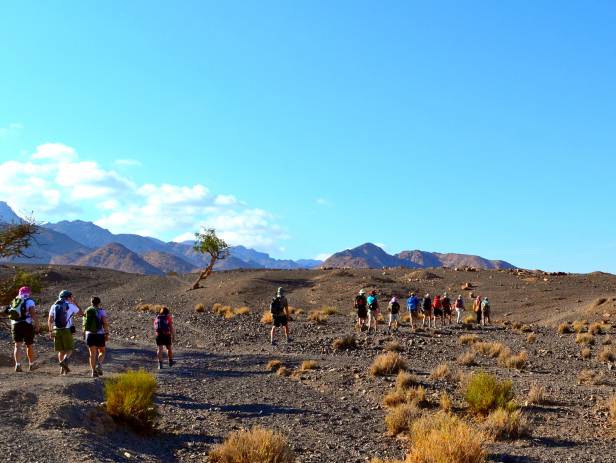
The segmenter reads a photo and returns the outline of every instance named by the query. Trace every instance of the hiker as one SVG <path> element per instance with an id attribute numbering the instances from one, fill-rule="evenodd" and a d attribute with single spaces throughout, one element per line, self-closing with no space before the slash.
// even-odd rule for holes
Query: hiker
<path id="1" fill-rule="evenodd" d="M 482 316 L 481 315 L 481 297 L 477 296 L 474 301 L 473 304 L 473 311 L 475 312 L 476 316 L 476 321 L 479 326 L 481 323 Z"/>
<path id="2" fill-rule="evenodd" d="M 389 317 L 388 322 L 388 334 L 391 334 L 392 326 L 394 326 L 394 331 L 398 330 L 399 323 L 398 322 L 400 307 L 400 305 L 396 296 L 393 296 L 391 300 L 388 305 L 388 313 Z"/>
<path id="3" fill-rule="evenodd" d="M 172 346 L 176 338 L 176 333 L 172 315 L 167 307 L 162 307 L 159 312 L 154 321 L 154 327 L 156 334 L 157 355 L 158 363 L 158 369 L 163 369 L 163 349 L 166 347 L 169 366 L 170 368 L 176 363 L 173 359 L 173 351 Z"/>
<path id="4" fill-rule="evenodd" d="M 379 305 L 377 297 L 377 291 L 373 289 L 367 299 L 368 309 L 368 332 L 369 334 L 372 327 L 374 321 L 374 333 L 377 333 L 378 320 L 379 310 Z"/>
<path id="5" fill-rule="evenodd" d="M 366 324 L 366 320 L 368 315 L 367 308 L 367 300 L 364 289 L 360 289 L 359 293 L 355 296 L 354 307 L 357 312 L 358 322 L 358 328 L 360 331 L 364 331 Z"/>
<path id="6" fill-rule="evenodd" d="M 15 372 L 22 372 L 21 362 L 23 345 L 25 344 L 26 348 L 26 355 L 28 359 L 28 371 L 34 371 L 37 367 L 35 360 L 35 355 L 33 346 L 35 334 L 39 332 L 39 325 L 36 310 L 36 303 L 31 297 L 31 289 L 26 286 L 19 288 L 18 294 L 13 300 L 8 310 L 8 316 L 10 320 L 12 334 L 14 345 Z"/>
<path id="7" fill-rule="evenodd" d="M 82 316 L 83 312 L 78 305 L 72 293 L 67 290 L 62 290 L 59 294 L 58 299 L 50 308 L 48 319 L 49 337 L 54 340 L 54 350 L 57 352 L 59 364 L 61 368 L 61 375 L 67 375 L 70 371 L 68 364 L 70 355 L 74 348 L 74 343 L 73 334 L 75 331 L 74 320 L 74 316 Z"/>
<path id="8" fill-rule="evenodd" d="M 103 375 L 102 365 L 105 357 L 105 345 L 109 335 L 109 326 L 106 311 L 100 307 L 101 301 L 99 297 L 93 296 L 91 299 L 91 306 L 85 310 L 83 318 L 83 327 L 84 337 L 89 350 L 89 362 L 91 370 L 91 376 L 94 378 Z"/>
<path id="9" fill-rule="evenodd" d="M 429 293 L 428 293 L 424 296 L 422 304 L 422 310 L 423 316 L 422 327 L 426 326 L 425 325 L 426 317 L 428 320 L 428 328 L 432 327 L 431 326 L 432 320 L 432 301 Z"/>
<path id="10" fill-rule="evenodd" d="M 409 296 L 407 300 L 407 308 L 409 315 L 411 329 L 414 330 L 414 319 L 418 319 L 419 300 L 413 291 Z"/>
<path id="11" fill-rule="evenodd" d="M 490 322 L 490 304 L 488 298 L 489 297 L 484 297 L 483 301 L 481 303 L 481 324 L 484 325 L 488 325 Z"/>
<path id="12" fill-rule="evenodd" d="M 278 287 L 276 296 L 272 300 L 270 307 L 270 311 L 272 315 L 273 323 L 270 335 L 270 341 L 272 345 L 276 344 L 274 337 L 276 329 L 282 326 L 285 334 L 286 343 L 290 342 L 288 322 L 289 318 L 289 310 L 288 301 L 284 294 L 284 288 Z"/>
<path id="13" fill-rule="evenodd" d="M 443 309 L 440 295 L 437 294 L 434 299 L 433 302 L 432 306 L 433 310 L 434 328 L 436 328 L 436 321 L 437 317 L 441 317 L 441 326 L 445 325 L 444 324 Z"/>
<path id="14" fill-rule="evenodd" d="M 450 299 L 447 292 L 445 292 L 442 297 L 441 302 L 443 313 L 443 322 L 447 317 L 448 323 L 450 326 L 452 323 L 452 307 Z"/>
<path id="15" fill-rule="evenodd" d="M 458 295 L 458 296 L 454 304 L 455 309 L 457 318 L 457 324 L 461 324 L 462 322 L 462 316 L 464 312 L 465 308 L 464 307 L 464 301 L 462 295 Z"/>

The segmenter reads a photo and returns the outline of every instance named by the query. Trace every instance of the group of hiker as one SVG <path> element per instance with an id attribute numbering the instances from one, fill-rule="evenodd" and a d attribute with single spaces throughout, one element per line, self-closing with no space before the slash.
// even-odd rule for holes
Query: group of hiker
<path id="1" fill-rule="evenodd" d="M 70 373 L 69 362 L 75 347 L 74 336 L 76 332 L 75 317 L 82 317 L 83 337 L 89 352 L 89 365 L 92 377 L 96 378 L 103 375 L 103 363 L 105 358 L 106 344 L 109 338 L 109 322 L 107 313 L 101 305 L 101 300 L 97 295 L 91 298 L 89 307 L 82 311 L 71 291 L 63 289 L 49 310 L 47 321 L 48 335 L 53 341 L 61 376 Z M 38 368 L 35 358 L 34 345 L 35 335 L 41 332 L 39 320 L 37 316 L 36 305 L 29 287 L 25 286 L 20 288 L 17 295 L 5 310 L 10 321 L 14 347 L 15 372 L 22 372 L 23 347 L 25 344 L 28 363 L 27 370 L 32 371 Z M 158 368 L 163 368 L 164 349 L 166 348 L 169 366 L 174 365 L 172 345 L 175 341 L 175 330 L 172 317 L 167 307 L 162 307 L 154 320 L 154 329 L 156 337 Z"/>
<path id="2" fill-rule="evenodd" d="M 415 330 L 415 326 L 422 319 L 421 327 L 426 327 L 426 321 L 429 328 L 436 328 L 436 321 L 440 318 L 441 326 L 453 324 L 452 317 L 454 309 L 456 314 L 456 324 L 462 324 L 465 310 L 465 302 L 461 294 L 452 302 L 447 292 L 442 295 L 436 294 L 433 299 L 428 292 L 422 300 L 412 291 L 406 301 L 406 307 L 408 312 L 411 329 Z M 376 290 L 371 290 L 367 297 L 365 290 L 361 289 L 355 297 L 354 306 L 357 312 L 357 326 L 360 331 L 366 330 L 369 334 L 372 329 L 376 334 L 380 312 L 380 307 Z M 486 325 L 490 323 L 490 303 L 488 297 L 477 296 L 473 301 L 473 310 L 476 314 L 477 324 Z M 397 296 L 393 295 L 387 306 L 388 321 L 387 328 L 388 333 L 398 330 L 401 306 Z"/>

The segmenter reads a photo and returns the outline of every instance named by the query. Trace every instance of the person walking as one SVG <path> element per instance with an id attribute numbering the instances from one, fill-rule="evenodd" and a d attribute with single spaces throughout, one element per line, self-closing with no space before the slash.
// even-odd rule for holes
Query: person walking
<path id="1" fill-rule="evenodd" d="M 163 350 L 166 349 L 169 367 L 172 367 L 175 363 L 173 356 L 173 345 L 176 339 L 176 332 L 172 316 L 168 307 L 162 307 L 154 320 L 154 328 L 156 335 L 157 354 L 158 364 L 158 369 L 163 369 Z"/>
<path id="2" fill-rule="evenodd" d="M 409 314 L 410 325 L 412 330 L 414 330 L 414 322 L 419 320 L 418 319 L 419 299 L 413 291 L 409 296 L 407 300 L 407 310 Z"/>
<path id="3" fill-rule="evenodd" d="M 424 297 L 422 303 L 422 310 L 423 314 L 422 329 L 425 325 L 426 317 L 428 320 L 428 327 L 430 329 L 433 317 L 432 308 L 432 300 L 428 292 Z M 436 328 L 435 321 L 434 322 L 434 328 Z"/>
<path id="4" fill-rule="evenodd" d="M 393 296 L 388 305 L 388 334 L 391 334 L 392 326 L 394 331 L 398 330 L 399 323 L 398 322 L 400 307 L 400 305 L 396 296 Z"/>
<path id="5" fill-rule="evenodd" d="M 366 320 L 368 315 L 367 308 L 367 300 L 364 289 L 360 289 L 359 293 L 355 297 L 354 303 L 354 307 L 357 312 L 357 322 L 358 328 L 360 332 L 364 330 L 366 325 Z"/>
<path id="6" fill-rule="evenodd" d="M 480 296 L 477 296 L 474 301 L 473 304 L 473 311 L 475 312 L 476 316 L 476 321 L 478 325 L 480 325 L 482 320 L 481 309 L 481 305 L 482 301 Z"/>
<path id="7" fill-rule="evenodd" d="M 464 307 L 464 301 L 462 295 L 458 295 L 458 296 L 454 304 L 455 309 L 457 318 L 456 317 L 457 322 L 455 323 L 460 324 L 462 323 L 462 316 L 464 312 L 465 308 Z"/>
<path id="8" fill-rule="evenodd" d="M 441 302 L 443 314 L 443 322 L 444 322 L 446 318 L 448 320 L 448 324 L 451 325 L 452 323 L 452 307 L 450 299 L 447 292 L 445 292 L 442 297 Z"/>
<path id="9" fill-rule="evenodd" d="M 434 327 L 436 330 L 436 321 L 437 317 L 441 318 L 441 326 L 445 325 L 444 324 L 443 311 L 440 295 L 436 294 L 432 304 L 434 323 Z"/>
<path id="10" fill-rule="evenodd" d="M 368 309 L 368 335 L 372 327 L 374 321 L 374 332 L 376 335 L 378 325 L 379 305 L 377 295 L 377 291 L 373 289 L 367 299 Z"/>
<path id="11" fill-rule="evenodd" d="M 481 322 L 482 326 L 484 326 L 490 324 L 490 309 L 491 311 L 490 304 L 488 298 L 489 297 L 484 297 L 483 301 L 481 303 Z"/>
<path id="12" fill-rule="evenodd" d="M 69 360 L 74 347 L 74 341 L 73 334 L 75 330 L 74 323 L 74 317 L 83 315 L 82 311 L 78 305 L 72 293 L 68 290 L 62 290 L 59 294 L 57 301 L 51 306 L 48 317 L 49 338 L 54 340 L 54 350 L 57 352 L 59 364 L 61 368 L 61 375 L 67 375 L 70 371 L 68 364 Z"/>
<path id="13" fill-rule="evenodd" d="M 23 345 L 26 347 L 26 354 L 28 361 L 28 371 L 34 371 L 37 367 L 35 362 L 34 341 L 35 334 L 40 331 L 36 310 L 36 303 L 31 297 L 31 289 L 26 286 L 19 288 L 18 294 L 13 300 L 11 305 L 8 309 L 8 316 L 10 320 L 12 337 L 14 342 L 14 350 L 15 372 L 23 372 L 21 364 Z"/>
<path id="14" fill-rule="evenodd" d="M 89 350 L 89 362 L 91 370 L 91 376 L 95 378 L 103 375 L 102 365 L 104 361 L 106 347 L 106 342 L 109 336 L 109 326 L 106 311 L 100 307 L 101 301 L 99 297 L 93 296 L 91 299 L 91 306 L 84 311 L 83 324 L 84 337 Z"/>
<path id="15" fill-rule="evenodd" d="M 272 317 L 273 325 L 270 334 L 270 341 L 272 345 L 275 345 L 275 341 L 274 337 L 276 329 L 282 326 L 285 334 L 286 343 L 290 342 L 288 322 L 289 318 L 289 310 L 288 301 L 284 294 L 284 288 L 278 287 L 276 296 L 275 296 L 270 304 L 270 310 Z"/>

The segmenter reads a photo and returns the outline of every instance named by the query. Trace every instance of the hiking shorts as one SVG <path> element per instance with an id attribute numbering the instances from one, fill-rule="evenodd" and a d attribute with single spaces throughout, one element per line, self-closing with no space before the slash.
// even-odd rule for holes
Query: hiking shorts
<path id="1" fill-rule="evenodd" d="M 27 322 L 21 322 L 14 324 L 11 328 L 13 340 L 15 343 L 19 343 L 23 342 L 28 346 L 34 344 L 34 326 Z"/>
<path id="2" fill-rule="evenodd" d="M 171 335 L 167 335 L 161 334 L 156 336 L 156 344 L 157 346 L 161 346 L 170 347 L 172 343 L 171 339 Z"/>
<path id="3" fill-rule="evenodd" d="M 445 307 L 443 308 L 443 312 L 446 316 L 450 316 L 452 313 L 451 306 L 449 307 Z"/>
<path id="4" fill-rule="evenodd" d="M 286 326 L 287 326 L 288 322 L 287 316 L 283 314 L 281 315 L 273 315 L 273 324 L 275 327 Z"/>
<path id="5" fill-rule="evenodd" d="M 440 308 L 434 308 L 433 311 L 433 316 L 438 317 L 444 316 L 443 315 L 443 310 Z"/>
<path id="6" fill-rule="evenodd" d="M 399 314 L 397 313 L 389 313 L 389 323 L 396 322 L 398 322 Z"/>
<path id="7" fill-rule="evenodd" d="M 357 310 L 357 314 L 358 318 L 363 319 L 367 318 L 368 314 L 368 313 L 366 308 L 358 308 Z"/>
<path id="8" fill-rule="evenodd" d="M 105 335 L 103 334 L 93 333 L 90 333 L 86 334 L 86 343 L 88 347 L 92 347 L 103 348 L 105 347 Z"/>
<path id="9" fill-rule="evenodd" d="M 57 327 L 54 331 L 54 350 L 57 352 L 66 352 L 70 351 L 74 349 L 74 340 L 70 328 L 57 329 Z"/>

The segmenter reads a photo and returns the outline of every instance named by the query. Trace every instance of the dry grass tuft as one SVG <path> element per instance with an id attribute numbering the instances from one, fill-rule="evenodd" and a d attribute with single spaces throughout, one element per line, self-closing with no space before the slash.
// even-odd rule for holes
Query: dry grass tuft
<path id="1" fill-rule="evenodd" d="M 328 315 L 324 314 L 317 310 L 311 310 L 308 316 L 308 320 L 315 322 L 317 325 L 321 325 L 326 323 L 328 319 Z"/>
<path id="2" fill-rule="evenodd" d="M 611 337 L 609 336 L 605 336 L 605 338 L 601 341 L 602 345 L 611 345 L 612 343 Z"/>
<path id="3" fill-rule="evenodd" d="M 610 424 L 612 428 L 616 428 L 616 396 L 612 395 L 609 399 L 608 401 L 609 419 Z"/>
<path id="4" fill-rule="evenodd" d="M 533 383 L 530 388 L 528 395 L 528 404 L 541 405 L 547 403 L 545 387 L 537 384 L 538 383 Z"/>
<path id="5" fill-rule="evenodd" d="M 593 335 L 589 333 L 578 333 L 576 336 L 575 342 L 579 344 L 583 344 L 592 345 L 596 342 Z"/>
<path id="6" fill-rule="evenodd" d="M 446 412 L 450 412 L 452 408 L 452 401 L 450 395 L 445 391 L 441 393 L 439 400 L 439 406 L 442 411 Z"/>
<path id="7" fill-rule="evenodd" d="M 594 335 L 597 334 L 605 334 L 609 333 L 610 325 L 603 323 L 597 322 L 593 322 L 595 323 L 590 324 L 588 328 L 588 332 Z"/>
<path id="8" fill-rule="evenodd" d="M 580 333 L 585 332 L 587 331 L 589 322 L 586 320 L 577 320 L 572 323 L 572 326 L 575 332 Z"/>
<path id="9" fill-rule="evenodd" d="M 442 412 L 432 415 L 427 415 L 415 420 L 411 426 L 411 450 L 405 459 L 406 463 L 443 463 L 447 462 L 464 463 L 485 463 L 486 452 L 484 448 L 486 436 L 468 423 L 453 415 Z"/>
<path id="10" fill-rule="evenodd" d="M 616 359 L 616 352 L 610 347 L 612 346 L 606 346 L 599 352 L 598 356 L 599 360 L 603 362 L 614 362 Z"/>
<path id="11" fill-rule="evenodd" d="M 463 320 L 464 324 L 472 324 L 476 323 L 476 316 L 474 315 L 466 315 Z"/>
<path id="12" fill-rule="evenodd" d="M 475 334 L 464 334 L 466 335 L 461 335 L 459 338 L 459 342 L 463 345 L 469 345 L 474 344 L 480 340 L 479 336 Z"/>
<path id="13" fill-rule="evenodd" d="M 580 384 L 599 385 L 608 384 L 606 376 L 603 372 L 597 372 L 593 370 L 586 369 L 581 371 L 578 375 L 578 383 Z"/>
<path id="14" fill-rule="evenodd" d="M 383 402 L 384 406 L 389 407 L 395 407 L 406 402 L 406 391 L 397 387 L 396 389 L 387 393 L 384 397 Z"/>
<path id="15" fill-rule="evenodd" d="M 534 333 L 529 333 L 527 337 L 527 341 L 530 345 L 531 344 L 535 343 L 537 339 L 537 335 Z"/>
<path id="16" fill-rule="evenodd" d="M 290 376 L 292 373 L 292 371 L 286 367 L 285 366 L 281 366 L 281 367 L 277 369 L 276 374 L 277 376 L 286 377 Z"/>
<path id="17" fill-rule="evenodd" d="M 510 410 L 499 408 L 490 413 L 482 424 L 482 429 L 495 440 L 501 440 L 511 438 L 516 438 L 528 436 L 530 432 L 530 426 L 527 417 L 523 414 L 521 410 Z"/>
<path id="18" fill-rule="evenodd" d="M 526 351 L 523 351 L 517 354 L 506 354 L 499 357 L 499 362 L 504 366 L 508 368 L 513 369 L 521 370 L 525 367 L 528 360 L 528 355 Z"/>
<path id="19" fill-rule="evenodd" d="M 301 371 L 305 371 L 317 369 L 319 367 L 318 362 L 317 362 L 313 360 L 307 360 L 303 361 L 300 367 Z"/>
<path id="20" fill-rule="evenodd" d="M 283 362 L 277 359 L 273 359 L 275 360 L 271 360 L 267 363 L 266 368 L 269 371 L 276 371 L 283 366 Z"/>
<path id="21" fill-rule="evenodd" d="M 398 354 L 393 352 L 388 352 L 388 353 L 379 355 L 375 358 L 370 368 L 370 373 L 374 376 L 383 376 L 396 374 L 400 371 L 408 369 L 406 361 Z"/>
<path id="22" fill-rule="evenodd" d="M 397 341 L 392 341 L 388 343 L 387 343 L 384 348 L 385 351 L 394 352 L 402 352 L 404 349 L 401 343 Z"/>
<path id="23" fill-rule="evenodd" d="M 286 440 L 281 434 L 271 430 L 259 427 L 255 427 L 249 430 L 242 430 L 234 432 L 221 444 L 215 445 L 209 454 L 209 458 L 212 463 L 294 463 L 296 460 L 293 452 Z"/>
<path id="24" fill-rule="evenodd" d="M 473 345 L 473 349 L 482 354 L 492 358 L 497 358 L 509 352 L 509 349 L 504 345 L 500 343 L 494 342 L 478 342 Z"/>
<path id="25" fill-rule="evenodd" d="M 467 351 L 459 356 L 457 359 L 457 363 L 461 365 L 467 366 L 471 366 L 476 365 L 476 353 L 471 351 Z"/>
<path id="26" fill-rule="evenodd" d="M 439 380 L 448 381 L 452 380 L 454 376 L 448 363 L 443 363 L 438 365 L 431 371 L 430 375 L 430 379 L 435 380 Z"/>
<path id="27" fill-rule="evenodd" d="M 395 436 L 403 432 L 407 432 L 410 428 L 411 424 L 421 413 L 420 409 L 413 403 L 404 403 L 392 408 L 391 408 L 385 418 L 386 427 L 389 435 Z"/>
<path id="28" fill-rule="evenodd" d="M 585 347 L 581 349 L 580 354 L 581 358 L 586 359 L 590 359 L 592 355 L 592 352 L 590 348 L 586 347 Z"/>
<path id="29" fill-rule="evenodd" d="M 498 408 L 507 408 L 514 397 L 513 388 L 511 380 L 499 381 L 495 376 L 485 372 L 480 371 L 471 375 L 466 384 L 464 392 L 464 397 L 468 405 L 471 412 L 481 415 L 485 415 Z"/>
<path id="30" fill-rule="evenodd" d="M 338 350 L 343 350 L 356 349 L 357 345 L 356 339 L 354 335 L 347 335 L 343 337 L 335 339 L 332 344 L 333 349 Z"/>
<path id="31" fill-rule="evenodd" d="M 222 316 L 226 319 L 234 318 L 235 314 L 233 308 L 230 306 L 225 306 L 221 304 L 217 303 L 213 305 L 212 310 L 215 313 Z"/>
<path id="32" fill-rule="evenodd" d="M 573 331 L 571 326 L 568 322 L 564 322 L 559 325 L 557 330 L 559 334 L 565 334 L 572 333 Z"/>
<path id="33" fill-rule="evenodd" d="M 400 371 L 396 378 L 396 388 L 404 390 L 405 389 L 409 389 L 414 386 L 418 385 L 420 381 L 418 377 L 406 371 Z"/>
<path id="34" fill-rule="evenodd" d="M 135 309 L 138 311 L 157 314 L 161 311 L 160 310 L 165 306 L 158 304 L 138 303 Z"/>
<path id="35" fill-rule="evenodd" d="M 325 306 L 320 309 L 320 313 L 325 316 L 337 315 L 339 312 L 337 308 L 329 306 Z"/>
<path id="36" fill-rule="evenodd" d="M 272 324 L 273 322 L 273 317 L 270 311 L 268 310 L 266 311 L 264 311 L 261 318 L 260 323 L 265 324 Z"/>
<path id="37" fill-rule="evenodd" d="M 156 414 L 156 409 L 154 403 L 154 395 L 157 388 L 156 378 L 150 373 L 144 370 L 128 371 L 105 381 L 104 392 L 107 413 L 114 419 L 124 422 L 141 431 L 152 430 Z"/>
<path id="38" fill-rule="evenodd" d="M 205 310 L 205 305 L 203 303 L 199 303 L 195 305 L 195 311 L 199 313 L 203 313 Z"/>
<path id="39" fill-rule="evenodd" d="M 533 331 L 533 330 L 532 326 L 525 324 L 520 327 L 520 331 L 525 333 L 529 333 Z"/>
<path id="40" fill-rule="evenodd" d="M 244 306 L 234 309 L 234 313 L 237 315 L 245 315 L 250 314 L 251 311 L 249 307 L 245 306 Z"/>

